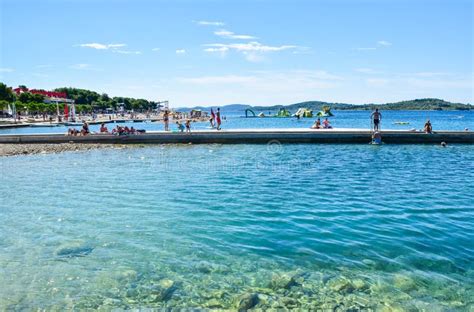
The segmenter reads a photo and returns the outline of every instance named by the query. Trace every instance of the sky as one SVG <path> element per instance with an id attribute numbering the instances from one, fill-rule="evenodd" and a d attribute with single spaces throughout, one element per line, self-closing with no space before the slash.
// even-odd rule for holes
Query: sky
<path id="1" fill-rule="evenodd" d="M 360 104 L 393 102 L 418 98 L 441 98 L 452 102 L 474 103 L 473 84 L 473 1 L 467 0 L 353 0 L 234 1 L 202 0 L 153 1 L 149 0 L 29 0 L 0 0 L 0 81 L 10 86 L 25 85 L 30 88 L 52 89 L 59 87 L 73 87 L 89 89 L 112 96 L 123 96 L 155 100 L 169 100 L 172 107 L 242 104 L 263 105 L 288 104 L 311 100 Z"/>

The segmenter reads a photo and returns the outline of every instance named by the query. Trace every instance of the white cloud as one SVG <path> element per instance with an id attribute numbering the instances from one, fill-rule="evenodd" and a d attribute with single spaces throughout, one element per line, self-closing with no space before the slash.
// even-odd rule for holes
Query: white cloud
<path id="1" fill-rule="evenodd" d="M 223 26 L 226 25 L 222 22 L 214 21 L 206 21 L 202 20 L 200 21 L 193 21 L 197 24 L 203 26 Z"/>
<path id="2" fill-rule="evenodd" d="M 369 68 L 356 68 L 355 71 L 360 73 L 369 74 L 379 74 L 382 72 Z"/>
<path id="3" fill-rule="evenodd" d="M 264 45 L 258 42 L 254 41 L 254 42 L 243 43 L 223 44 L 219 43 L 213 44 L 206 44 L 203 46 L 214 48 L 226 48 L 230 50 L 235 50 L 241 52 L 247 51 L 262 52 L 270 52 L 279 51 L 299 48 L 295 45 L 288 45 L 274 46 Z M 210 52 L 212 51 L 207 51 Z"/>
<path id="4" fill-rule="evenodd" d="M 0 68 L 0 72 L 9 73 L 9 72 L 13 72 L 15 70 L 11 68 Z"/>
<path id="5" fill-rule="evenodd" d="M 176 54 L 185 54 L 186 52 L 186 50 L 184 49 L 177 49 L 176 52 Z"/>
<path id="6" fill-rule="evenodd" d="M 158 47 L 154 48 L 151 50 L 155 52 L 160 51 L 160 48 L 156 48 Z"/>
<path id="7" fill-rule="evenodd" d="M 125 54 L 132 54 L 139 55 L 143 53 L 140 51 L 135 51 L 119 50 L 113 50 L 114 53 Z"/>
<path id="8" fill-rule="evenodd" d="M 381 40 L 377 42 L 377 45 L 380 46 L 390 46 L 393 44 L 387 41 Z"/>
<path id="9" fill-rule="evenodd" d="M 79 44 L 80 47 L 92 48 L 93 49 L 102 50 L 115 49 L 126 46 L 126 44 L 110 44 L 92 43 L 86 43 L 84 44 Z"/>
<path id="10" fill-rule="evenodd" d="M 230 39 L 234 39 L 247 40 L 256 39 L 258 38 L 253 36 L 247 35 L 236 35 L 236 34 L 232 32 L 227 30 L 221 29 L 222 30 L 215 31 L 214 34 L 221 37 Z"/>
<path id="11" fill-rule="evenodd" d="M 361 51 L 366 51 L 377 50 L 378 48 L 387 47 L 392 45 L 393 44 L 387 41 L 381 40 L 376 43 L 376 46 L 370 47 L 362 47 L 354 48 L 354 50 Z"/>
<path id="12" fill-rule="evenodd" d="M 230 49 L 227 47 L 219 47 L 217 48 L 207 48 L 203 50 L 206 52 L 221 52 L 223 53 L 228 51 Z"/>
<path id="13" fill-rule="evenodd" d="M 338 86 L 343 79 L 336 75 L 320 70 L 295 70 L 291 71 L 261 71 L 253 72 L 252 75 L 236 75 L 206 76 L 179 78 L 176 80 L 180 83 L 193 85 L 206 86 L 211 88 L 216 85 L 225 85 L 232 88 L 242 89 L 243 88 L 249 92 L 252 91 L 267 92 L 271 93 L 276 92 L 288 92 L 292 94 L 295 92 L 305 92 L 312 89 L 329 89 Z"/>
<path id="14" fill-rule="evenodd" d="M 209 44 L 205 44 L 204 47 L 208 47 L 204 49 L 205 52 L 214 53 L 220 53 L 222 57 L 229 51 L 235 51 L 244 55 L 245 59 L 251 62 L 259 62 L 265 60 L 264 53 L 270 52 L 274 52 L 293 49 L 300 49 L 301 47 L 294 45 L 288 45 L 274 46 L 264 45 L 258 42 L 254 41 L 253 42 L 243 43 L 222 44 L 222 43 Z"/>
<path id="15" fill-rule="evenodd" d="M 117 48 L 124 47 L 127 45 L 125 44 L 108 44 L 107 47 L 113 49 Z"/>
<path id="16" fill-rule="evenodd" d="M 71 69 L 82 70 L 88 70 L 92 69 L 91 65 L 89 64 L 81 63 L 79 64 L 74 64 L 70 66 Z"/>

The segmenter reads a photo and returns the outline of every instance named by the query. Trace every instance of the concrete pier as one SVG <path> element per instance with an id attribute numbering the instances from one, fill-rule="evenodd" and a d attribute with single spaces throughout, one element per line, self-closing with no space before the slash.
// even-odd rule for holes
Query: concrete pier
<path id="1" fill-rule="evenodd" d="M 83 136 L 68 136 L 64 134 L 18 134 L 0 135 L 0 143 L 26 143 L 31 144 L 38 143 L 95 143 L 118 144 L 156 144 L 179 143 L 207 144 L 211 143 L 228 144 L 266 144 L 270 142 L 281 143 L 331 143 L 354 144 L 368 144 L 371 140 L 372 131 L 361 129 L 330 129 L 326 130 L 298 129 L 234 129 L 236 130 L 208 131 L 194 131 L 190 134 L 177 132 L 167 132 L 161 131 L 142 134 L 130 135 L 94 134 Z M 447 143 L 474 144 L 474 131 L 437 131 L 432 134 L 410 131 L 388 130 L 382 132 L 382 141 L 387 144 L 439 144 L 443 141 Z"/>

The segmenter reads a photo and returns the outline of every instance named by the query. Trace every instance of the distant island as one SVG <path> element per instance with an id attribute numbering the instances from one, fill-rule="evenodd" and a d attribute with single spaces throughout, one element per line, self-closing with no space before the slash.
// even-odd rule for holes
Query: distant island
<path id="1" fill-rule="evenodd" d="M 20 86 L 14 89 L 0 82 L 0 110 L 6 110 L 9 105 L 15 103 L 17 111 L 42 113 L 46 112 L 53 113 L 56 111 L 56 106 L 48 104 L 50 102 L 48 93 L 58 93 L 63 94 L 66 99 L 75 102 L 77 112 L 86 112 L 101 111 L 109 109 L 116 110 L 122 107 L 126 110 L 143 111 L 151 110 L 157 108 L 160 104 L 160 102 L 137 98 L 121 97 L 110 97 L 105 93 L 100 93 L 90 90 L 67 87 L 57 88 L 51 91 L 39 90 L 30 90 L 25 86 Z M 306 108 L 314 112 L 321 111 L 325 105 L 332 110 L 372 110 L 376 108 L 384 110 L 474 110 L 474 105 L 470 104 L 456 103 L 449 102 L 441 99 L 431 98 L 425 98 L 399 102 L 382 104 L 373 103 L 360 105 L 356 104 L 342 103 L 334 103 L 319 101 L 309 101 L 286 105 L 258 106 L 243 104 L 236 104 L 213 106 L 211 107 L 221 107 L 226 113 L 231 112 L 236 112 L 243 113 L 246 109 L 250 109 L 256 113 L 264 112 L 266 115 L 269 111 L 273 114 L 277 112 L 281 109 L 285 109 L 291 112 L 295 112 L 301 108 Z M 175 109 L 178 111 L 189 111 L 195 109 L 210 111 L 211 106 L 198 106 L 194 107 L 183 107 Z M 62 110 L 63 104 L 60 104 Z"/>
<path id="2" fill-rule="evenodd" d="M 327 106 L 334 110 L 373 110 L 376 108 L 383 110 L 448 110 L 474 110 L 474 105 L 470 104 L 456 103 L 449 102 L 441 99 L 431 98 L 425 98 L 392 103 L 378 104 L 374 103 L 366 104 L 333 103 L 320 101 L 309 101 L 286 105 L 259 106 L 255 106 L 244 104 L 234 104 L 219 106 L 225 111 L 245 111 L 246 109 L 250 109 L 257 113 L 258 112 L 268 112 L 275 113 L 281 109 L 285 109 L 291 111 L 296 111 L 301 108 L 306 108 L 314 111 L 318 111 L 322 110 L 323 106 Z M 198 106 L 191 108 L 181 108 L 177 110 L 188 111 L 194 109 L 209 110 L 211 107 Z"/>

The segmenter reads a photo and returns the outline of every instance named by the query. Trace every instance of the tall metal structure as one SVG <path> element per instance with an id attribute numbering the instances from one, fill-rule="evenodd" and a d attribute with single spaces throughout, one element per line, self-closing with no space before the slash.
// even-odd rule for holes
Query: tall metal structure
<path id="1" fill-rule="evenodd" d="M 169 101 L 167 100 L 165 101 L 158 101 L 157 104 L 156 108 L 158 112 L 159 111 L 160 111 L 162 107 L 166 110 L 169 110 Z"/>

